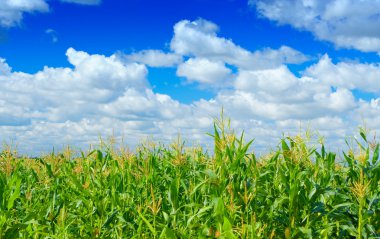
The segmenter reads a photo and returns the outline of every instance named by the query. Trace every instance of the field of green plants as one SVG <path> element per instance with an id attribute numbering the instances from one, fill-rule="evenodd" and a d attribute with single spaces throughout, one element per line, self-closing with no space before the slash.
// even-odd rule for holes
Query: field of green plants
<path id="1" fill-rule="evenodd" d="M 0 157 L 0 238 L 203 238 L 380 238 L 380 174 L 379 143 L 369 138 L 364 130 L 360 130 L 361 138 L 356 140 L 354 144 L 349 143 L 345 152 L 328 152 L 322 142 L 313 145 L 306 136 L 285 137 L 279 140 L 278 148 L 265 156 L 256 157 L 250 142 L 245 142 L 242 136 L 236 136 L 229 128 L 228 120 L 215 121 L 215 130 L 210 137 L 214 137 L 215 147 L 212 154 L 199 147 L 185 147 L 181 139 L 168 146 L 152 143 L 145 143 L 132 152 L 126 149 L 113 147 L 111 143 L 103 143 L 96 149 L 88 152 L 76 153 L 69 149 L 61 153 L 54 153 L 36 158 L 18 156 L 11 148 L 3 147 Z"/>

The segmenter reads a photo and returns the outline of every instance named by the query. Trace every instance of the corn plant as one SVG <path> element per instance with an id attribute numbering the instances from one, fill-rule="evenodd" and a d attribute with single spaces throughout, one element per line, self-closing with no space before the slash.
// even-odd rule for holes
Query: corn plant
<path id="1" fill-rule="evenodd" d="M 214 123 L 214 130 L 210 135 L 214 141 L 214 149 L 212 155 L 200 147 L 189 147 L 179 138 L 169 145 L 151 142 L 143 143 L 132 152 L 125 147 L 118 148 L 112 143 L 102 143 L 97 147 L 86 152 L 76 152 L 69 148 L 61 152 L 56 152 L 36 158 L 18 155 L 12 148 L 3 147 L 0 156 L 0 238 L 195 238 L 380 238 L 380 174 L 379 143 L 375 140 L 369 140 L 367 130 L 359 129 L 360 138 L 349 144 L 345 152 L 329 152 L 323 143 L 312 143 L 308 136 L 283 137 L 275 150 L 258 158 L 252 149 L 255 141 L 245 141 L 244 133 L 237 135 L 230 127 L 230 121 L 223 116 Z"/>

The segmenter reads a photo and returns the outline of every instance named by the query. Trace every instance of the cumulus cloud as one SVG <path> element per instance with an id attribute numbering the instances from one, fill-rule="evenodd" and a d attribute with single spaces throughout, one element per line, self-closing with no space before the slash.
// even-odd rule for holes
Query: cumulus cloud
<path id="1" fill-rule="evenodd" d="M 290 103 L 283 102 L 279 99 L 274 102 L 268 101 L 257 94 L 244 91 L 220 92 L 216 98 L 216 105 L 223 105 L 227 113 L 228 112 L 233 112 L 233 116 L 243 114 L 247 118 L 259 119 L 264 121 L 269 120 L 285 120 L 292 119 L 309 121 L 315 118 L 327 116 L 341 115 L 342 113 L 347 112 L 356 108 L 356 103 L 351 93 L 344 89 L 338 91 L 314 95 L 312 100 L 303 102 L 301 101 Z"/>
<path id="2" fill-rule="evenodd" d="M 247 91 L 258 92 L 264 91 L 265 92 L 278 94 L 287 90 L 292 90 L 296 87 L 297 83 L 297 79 L 289 70 L 286 66 L 280 66 L 280 67 L 272 69 L 261 70 L 247 71 L 246 70 L 240 71 L 236 81 L 235 86 L 238 89 Z"/>
<path id="3" fill-rule="evenodd" d="M 75 67 L 74 76 L 81 80 L 84 83 L 100 89 L 108 89 L 114 92 L 122 92 L 126 87 L 141 88 L 147 87 L 148 82 L 144 79 L 147 73 L 147 69 L 144 65 L 133 63 L 125 65 L 123 62 L 119 61 L 115 55 L 108 57 L 101 55 L 89 55 L 88 53 L 81 51 L 77 51 L 72 48 L 69 48 L 66 54 L 70 63 Z"/>
<path id="4" fill-rule="evenodd" d="M 172 53 L 166 53 L 160 50 L 144 50 L 139 52 L 130 54 L 131 55 L 119 54 L 118 56 L 125 60 L 133 62 L 136 62 L 145 64 L 151 67 L 172 67 L 182 62 L 182 56 Z"/>
<path id="5" fill-rule="evenodd" d="M 249 56 L 249 52 L 241 47 L 236 45 L 230 40 L 218 37 L 216 33 L 218 29 L 217 25 L 204 19 L 199 19 L 192 22 L 187 20 L 179 21 L 174 27 L 174 36 L 171 42 L 171 49 L 178 54 L 185 55 L 202 57 L 215 58 L 226 61 L 234 62 L 239 58 L 247 59 Z"/>
<path id="6" fill-rule="evenodd" d="M 336 87 L 344 87 L 351 90 L 357 89 L 366 92 L 377 93 L 375 94 L 380 95 L 380 65 L 377 63 L 367 64 L 369 63 L 360 63 L 340 62 L 336 64 L 332 63 L 331 59 L 328 55 L 324 55 L 317 64 L 313 65 L 306 69 L 305 74 L 309 76 L 322 79 L 324 83 Z"/>
<path id="7" fill-rule="evenodd" d="M 207 59 L 203 58 L 191 58 L 177 67 L 177 75 L 181 77 L 186 77 L 189 82 L 197 82 L 203 85 L 219 86 L 225 87 L 231 84 L 233 79 L 233 75 L 231 69 L 227 68 L 223 62 L 217 61 L 211 61 Z"/>
<path id="8" fill-rule="evenodd" d="M 359 107 L 353 112 L 352 117 L 354 120 L 359 121 L 363 121 L 366 123 L 367 127 L 369 127 L 373 129 L 379 129 L 380 127 L 380 98 L 375 98 L 377 99 L 371 99 L 369 102 L 361 100 L 359 103 L 360 107 Z"/>
<path id="9" fill-rule="evenodd" d="M 250 0 L 249 4 L 255 7 L 260 15 L 281 24 L 288 24 L 298 29 L 310 31 L 319 39 L 333 42 L 337 47 L 352 48 L 368 52 L 372 51 L 375 52 L 380 52 L 380 1 L 366 0 L 359 1 L 353 0 L 276 0 Z"/>
<path id="10" fill-rule="evenodd" d="M 0 76 L 0 81 L 2 86 L 0 99 L 4 102 L 3 107 L 0 107 L 2 112 L 10 118 L 50 121 L 58 122 L 59 121 L 74 120 L 86 117 L 99 109 L 99 104 L 105 104 L 116 99 L 124 94 L 125 89 L 133 88 L 138 89 L 145 89 L 148 85 L 145 77 L 147 73 L 145 66 L 134 63 L 127 65 L 115 60 L 113 56 L 107 57 L 100 55 L 91 55 L 70 48 L 67 52 L 68 60 L 74 65 L 74 69 L 68 68 L 52 68 L 46 67 L 41 71 L 34 74 L 28 74 L 20 72 L 12 72 L 4 76 Z"/>
<path id="11" fill-rule="evenodd" d="M 0 76 L 3 75 L 9 75 L 11 72 L 11 67 L 6 63 L 5 59 L 0 58 Z"/>
<path id="12" fill-rule="evenodd" d="M 240 71 L 235 84 L 235 88 L 241 91 L 250 93 L 258 102 L 254 104 L 261 105 L 267 104 L 266 109 L 274 109 L 267 111 L 263 110 L 263 114 L 268 114 L 268 117 L 280 119 L 295 117 L 311 120 L 312 118 L 324 115 L 332 115 L 343 112 L 346 112 L 356 107 L 355 99 L 351 91 L 344 85 L 338 85 L 328 81 L 323 75 L 296 77 L 285 65 L 281 67 L 267 70 L 251 71 Z M 332 87 L 337 87 L 337 90 L 333 90 Z"/>
<path id="13" fill-rule="evenodd" d="M 0 25 L 6 27 L 11 27 L 17 25 L 21 22 L 24 13 L 43 12 L 47 12 L 49 9 L 49 7 L 45 0 L 6 0 L 4 1 L 0 1 Z"/>
<path id="14" fill-rule="evenodd" d="M 286 46 L 283 46 L 278 49 L 266 49 L 254 52 L 251 52 L 235 44 L 232 40 L 217 36 L 218 27 L 212 22 L 203 19 L 199 19 L 195 21 L 184 20 L 177 23 L 174 27 L 174 36 L 171 42 L 171 48 L 175 53 L 186 56 L 194 57 L 207 58 L 216 61 L 220 61 L 243 68 L 256 69 L 269 68 L 287 63 L 301 63 L 307 61 L 308 57 L 296 50 Z"/>
<path id="15" fill-rule="evenodd" d="M 84 146 L 97 141 L 99 135 L 111 135 L 114 129 L 119 136 L 124 135 L 126 140 L 131 140 L 131 145 L 136 145 L 138 141 L 145 137 L 158 135 L 160 140 L 169 140 L 179 132 L 179 127 L 184 135 L 192 135 L 191 139 L 205 139 L 204 130 L 199 130 L 211 121 L 211 117 L 195 116 L 191 106 L 182 104 L 166 95 L 153 92 L 146 78 L 148 72 L 145 65 L 133 62 L 127 63 L 116 56 L 93 55 L 70 48 L 66 53 L 68 60 L 73 66 L 72 68 L 54 68 L 46 67 L 33 75 L 21 72 L 13 72 L 3 59 L 0 63 L 0 68 L 3 72 L 0 76 L 0 127 L 2 131 L 1 140 L 7 140 L 14 139 L 22 144 L 21 149 L 25 151 L 51 150 L 52 145 L 59 146 L 69 143 L 79 146 Z M 191 126 L 193 122 L 197 122 L 198 127 L 194 130 Z M 28 144 L 36 147 L 31 149 L 26 148 Z"/>
<path id="16" fill-rule="evenodd" d="M 146 80 L 147 68 L 143 65 L 136 63 L 126 63 L 113 56 L 93 55 L 70 48 L 67 52 L 68 59 L 74 68 L 45 68 L 35 74 L 28 74 L 20 72 L 12 72 L 9 66 L 3 61 L 7 73 L 0 77 L 0 128 L 3 132 L 1 140 L 14 139 L 22 144 L 21 150 L 27 151 L 50 150 L 52 145 L 59 146 L 70 143 L 82 148 L 91 143 L 96 143 L 99 135 L 110 135 L 114 132 L 132 146 L 145 137 L 151 136 L 162 141 L 172 140 L 179 133 L 192 142 L 210 143 L 211 139 L 204 134 L 211 130 L 212 118 L 218 115 L 222 106 L 233 119 L 233 126 L 239 130 L 245 129 L 249 137 L 257 137 L 256 146 L 267 149 L 267 145 L 275 142 L 282 132 L 293 132 L 298 130 L 299 122 L 309 122 L 331 138 L 343 137 L 358 122 L 345 117 L 358 111 L 374 117 L 379 111 L 378 101 L 374 100 L 370 103 L 356 101 L 351 92 L 343 87 L 333 90 L 319 79 L 307 77 L 297 78 L 284 66 L 270 70 L 246 71 L 239 72 L 232 89 L 219 91 L 215 97 L 209 100 L 200 99 L 190 104 L 183 104 L 164 94 L 154 92 Z M 334 123 L 334 131 L 330 130 Z"/>
<path id="17" fill-rule="evenodd" d="M 219 115 L 222 105 L 226 113 L 233 118 L 232 126 L 238 130 L 245 130 L 247 137 L 256 137 L 255 146 L 264 150 L 278 140 L 282 132 L 298 132 L 300 124 L 309 125 L 318 130 L 336 145 L 342 144 L 345 136 L 351 134 L 358 124 L 364 119 L 369 121 L 372 128 L 379 130 L 380 98 L 367 101 L 355 98 L 353 89 L 379 94 L 378 84 L 379 66 L 375 64 L 341 62 L 335 63 L 326 55 L 298 75 L 289 70 L 288 64 L 299 64 L 308 58 L 301 53 L 286 46 L 276 49 L 262 49 L 252 52 L 236 45 L 233 41 L 217 35 L 218 27 L 213 23 L 203 20 L 192 21 L 181 21 L 175 25 L 171 48 L 172 52 L 165 53 L 158 50 L 148 50 L 122 56 L 118 53 L 108 56 L 93 54 L 69 48 L 66 53 L 67 58 L 72 67 L 53 68 L 49 66 L 34 74 L 13 71 L 4 59 L 0 59 L 0 118 L 1 141 L 13 139 L 21 144 L 21 149 L 28 152 L 36 152 L 40 150 L 51 150 L 52 145 L 58 146 L 68 143 L 83 147 L 91 143 L 96 143 L 99 135 L 110 135 L 114 132 L 132 146 L 145 137 L 150 136 L 165 142 L 174 138 L 180 132 L 182 136 L 192 142 L 210 143 L 211 139 L 204 133 L 212 131 L 212 118 Z M 188 82 L 195 82 L 204 87 L 216 89 L 215 96 L 210 99 L 199 99 L 187 104 L 174 100 L 171 96 L 157 92 L 151 87 L 147 79 L 148 69 L 147 65 L 153 67 L 177 67 L 177 75 L 186 78 Z M 182 27 L 193 33 L 188 35 Z M 243 62 L 239 57 L 245 58 L 249 63 Z"/>

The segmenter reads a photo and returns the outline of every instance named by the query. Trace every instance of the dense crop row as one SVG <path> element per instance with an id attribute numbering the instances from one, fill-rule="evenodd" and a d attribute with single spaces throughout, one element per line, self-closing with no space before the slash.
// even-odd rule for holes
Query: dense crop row
<path id="1" fill-rule="evenodd" d="M 316 148 L 309 146 L 306 139 L 298 136 L 281 139 L 278 150 L 258 159 L 248 151 L 251 142 L 245 144 L 242 137 L 236 137 L 225 126 L 225 122 L 217 121 L 213 135 L 216 147 L 211 157 L 200 148 L 186 148 L 180 140 L 168 147 L 151 143 L 145 144 L 132 153 L 127 150 L 117 150 L 105 145 L 76 157 L 69 151 L 32 159 L 18 156 L 13 152 L 4 148 L 0 156 L 0 238 L 192 238 L 380 238 L 380 173 L 379 144 L 368 140 L 361 130 L 362 139 L 344 153 L 340 161 L 335 153 L 327 152 L 322 143 Z"/>

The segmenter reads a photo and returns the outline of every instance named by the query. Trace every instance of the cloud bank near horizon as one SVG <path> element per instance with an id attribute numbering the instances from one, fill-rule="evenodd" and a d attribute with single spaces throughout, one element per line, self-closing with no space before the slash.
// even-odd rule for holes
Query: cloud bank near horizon
<path id="1" fill-rule="evenodd" d="M 2 134 L 0 140 L 14 140 L 24 152 L 50 151 L 53 146 L 68 144 L 84 147 L 97 142 L 99 135 L 111 135 L 122 136 L 128 144 L 134 145 L 141 140 L 149 136 L 166 143 L 180 134 L 191 142 L 210 143 L 211 139 L 205 132 L 211 132 L 213 118 L 219 115 L 222 107 L 232 119 L 232 126 L 238 130 L 244 129 L 248 138 L 256 138 L 255 147 L 265 150 L 276 142 L 283 132 L 298 132 L 300 123 L 317 130 L 338 148 L 343 145 L 345 136 L 352 134 L 364 120 L 371 129 L 380 130 L 380 86 L 379 82 L 380 64 L 344 62 L 333 63 L 329 55 L 324 55 L 297 75 L 289 69 L 289 64 L 295 65 L 310 61 L 310 57 L 288 46 L 282 46 L 277 49 L 266 48 L 250 51 L 236 44 L 232 40 L 218 36 L 218 27 L 215 23 L 202 19 L 194 21 L 182 20 L 175 24 L 169 52 L 158 49 L 149 49 L 129 54 L 116 53 L 110 56 L 91 54 L 71 48 L 67 49 L 66 56 L 72 67 L 47 67 L 34 74 L 13 71 L 4 58 L 0 60 L 0 127 Z M 202 88 L 212 89 L 216 95 L 210 99 L 200 99 L 186 105 L 174 99 L 169 95 L 156 92 L 146 77 L 152 67 L 156 68 L 165 67 L 175 68 L 177 76 L 184 79 L 184 84 L 194 84 Z M 371 95 L 370 99 L 361 99 L 355 95 L 356 90 Z"/>

